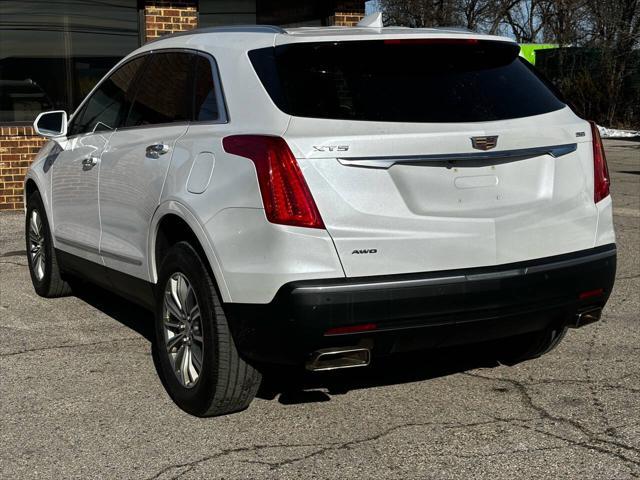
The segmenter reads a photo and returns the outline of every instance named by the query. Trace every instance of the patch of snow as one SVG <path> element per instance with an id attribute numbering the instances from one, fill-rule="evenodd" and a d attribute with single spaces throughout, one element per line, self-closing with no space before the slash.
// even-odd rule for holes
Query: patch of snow
<path id="1" fill-rule="evenodd" d="M 640 136 L 640 131 L 624 130 L 615 129 L 603 127 L 599 125 L 598 126 L 599 131 L 602 138 L 631 138 Z"/>

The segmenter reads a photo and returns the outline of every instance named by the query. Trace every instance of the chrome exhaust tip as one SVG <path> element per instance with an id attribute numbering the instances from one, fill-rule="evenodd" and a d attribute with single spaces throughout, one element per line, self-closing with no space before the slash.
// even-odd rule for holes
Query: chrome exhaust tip
<path id="1" fill-rule="evenodd" d="M 361 347 L 339 347 L 335 348 L 329 348 L 318 350 L 313 353 L 311 358 L 306 364 L 306 369 L 310 371 L 327 371 L 350 368 L 368 366 L 370 362 L 370 349 Z"/>
<path id="2" fill-rule="evenodd" d="M 577 314 L 576 318 L 575 323 L 570 324 L 569 327 L 574 328 L 579 328 L 586 325 L 599 321 L 601 317 L 602 312 L 602 308 L 598 307 Z"/>

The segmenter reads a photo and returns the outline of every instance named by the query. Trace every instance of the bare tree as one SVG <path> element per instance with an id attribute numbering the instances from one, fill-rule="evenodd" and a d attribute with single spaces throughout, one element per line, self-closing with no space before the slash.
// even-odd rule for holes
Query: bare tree
<path id="1" fill-rule="evenodd" d="M 459 7 L 462 13 L 466 28 L 471 30 L 493 34 L 497 33 L 511 10 L 517 7 L 523 0 L 458 0 Z"/>
<path id="2" fill-rule="evenodd" d="M 380 3 L 384 18 L 385 24 L 390 25 L 406 26 L 419 28 L 424 27 L 451 26 L 460 24 L 461 13 L 458 7 L 457 0 L 381 0 Z"/>
<path id="3" fill-rule="evenodd" d="M 539 4 L 539 18 L 544 30 L 544 35 L 542 40 L 565 46 L 571 45 L 576 46 L 584 43 L 587 28 L 591 21 L 587 12 L 586 7 L 587 2 L 592 0 L 538 0 Z"/>
<path id="4" fill-rule="evenodd" d="M 599 47 L 602 57 L 600 62 L 606 71 L 605 91 L 608 98 L 607 119 L 609 123 L 613 122 L 623 101 L 623 96 L 625 92 L 624 86 L 628 77 L 637 73 L 633 51 L 640 46 L 640 5 L 638 0 L 618 0 L 614 2 L 604 2 L 596 0 L 586 0 L 586 6 L 590 19 L 589 44 Z"/>
<path id="5" fill-rule="evenodd" d="M 563 47 L 584 47 L 588 49 L 562 48 L 556 52 L 555 81 L 572 96 L 571 100 L 580 106 L 584 114 L 610 125 L 625 123 L 640 124 L 640 0 L 379 0 L 386 24 L 419 27 L 458 26 L 481 32 L 511 36 L 521 43 L 553 42 Z"/>
<path id="6" fill-rule="evenodd" d="M 523 1 L 519 2 L 506 11 L 505 20 L 511 29 L 514 37 L 520 43 L 533 43 L 537 41 L 540 33 L 543 28 L 543 23 L 541 19 L 541 0 L 531 0 L 529 1 Z"/>

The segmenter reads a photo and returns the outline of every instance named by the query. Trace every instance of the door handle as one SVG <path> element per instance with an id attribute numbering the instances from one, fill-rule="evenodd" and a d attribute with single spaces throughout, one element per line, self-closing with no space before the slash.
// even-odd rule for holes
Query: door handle
<path id="1" fill-rule="evenodd" d="M 159 158 L 160 155 L 166 154 L 169 150 L 169 146 L 160 142 L 159 144 L 154 144 L 146 147 L 146 155 L 151 158 Z"/>
<path id="2" fill-rule="evenodd" d="M 92 168 L 97 164 L 99 160 L 97 157 L 93 156 L 87 156 L 81 161 L 84 170 L 88 170 Z"/>

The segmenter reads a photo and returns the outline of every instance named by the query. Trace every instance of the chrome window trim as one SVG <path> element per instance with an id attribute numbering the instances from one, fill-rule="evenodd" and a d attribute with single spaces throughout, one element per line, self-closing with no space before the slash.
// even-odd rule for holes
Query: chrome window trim
<path id="1" fill-rule="evenodd" d="M 577 143 L 567 144 L 498 151 L 440 154 L 417 155 L 411 156 L 385 157 L 365 157 L 337 158 L 338 162 L 346 166 L 377 168 L 387 169 L 397 163 L 404 164 L 414 164 L 438 162 L 491 160 L 514 160 L 543 155 L 548 154 L 555 158 L 561 157 L 577 150 Z"/>

